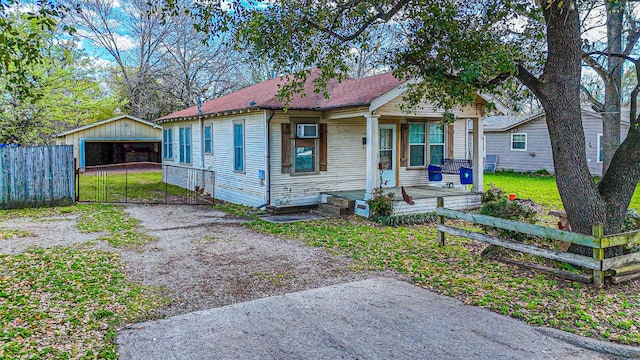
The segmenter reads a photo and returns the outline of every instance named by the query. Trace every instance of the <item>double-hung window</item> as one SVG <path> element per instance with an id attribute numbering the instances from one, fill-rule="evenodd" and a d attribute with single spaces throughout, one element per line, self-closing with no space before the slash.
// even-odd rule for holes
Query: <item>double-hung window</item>
<path id="1" fill-rule="evenodd" d="M 439 122 L 429 123 L 429 150 L 430 164 L 438 165 L 442 163 L 442 159 L 444 158 L 445 150 L 445 142 L 444 125 Z"/>
<path id="2" fill-rule="evenodd" d="M 163 159 L 170 160 L 174 159 L 173 158 L 173 137 L 172 128 L 166 128 L 168 129 L 163 129 Z"/>
<path id="3" fill-rule="evenodd" d="M 295 133 L 295 137 L 293 141 L 293 174 L 313 174 L 317 172 L 318 166 L 318 160 L 319 138 L 320 126 L 315 119 L 292 119 L 292 123 Z"/>
<path id="4" fill-rule="evenodd" d="M 295 139 L 294 155 L 294 173 L 314 173 L 316 170 L 316 139 Z"/>
<path id="5" fill-rule="evenodd" d="M 514 151 L 526 151 L 527 149 L 527 134 L 525 133 L 512 133 L 511 136 L 511 150 Z"/>
<path id="6" fill-rule="evenodd" d="M 204 134 L 203 138 L 204 142 L 204 153 L 209 154 L 213 153 L 212 152 L 212 125 L 211 124 L 204 126 Z"/>
<path id="7" fill-rule="evenodd" d="M 239 172 L 244 172 L 244 122 L 239 121 L 233 123 L 233 134 L 234 156 L 234 171 Z"/>
<path id="8" fill-rule="evenodd" d="M 191 164 L 191 127 L 179 127 L 179 150 L 180 148 L 179 159 L 180 163 Z"/>
<path id="9" fill-rule="evenodd" d="M 597 157 L 597 162 L 601 163 L 602 161 L 603 163 L 603 152 L 604 154 L 603 147 L 603 134 L 598 134 L 597 137 L 597 152 L 598 150 Z"/>
<path id="10" fill-rule="evenodd" d="M 426 156 L 426 123 L 409 123 L 409 167 L 422 167 L 426 166 L 425 162 Z"/>

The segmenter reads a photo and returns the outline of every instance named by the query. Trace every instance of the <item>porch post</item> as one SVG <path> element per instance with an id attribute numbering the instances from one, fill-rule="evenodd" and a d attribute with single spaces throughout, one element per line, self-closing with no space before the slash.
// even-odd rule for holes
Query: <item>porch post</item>
<path id="1" fill-rule="evenodd" d="M 484 118 L 473 118 L 473 157 L 472 161 L 473 173 L 473 192 L 484 192 L 484 188 L 483 184 L 484 178 L 483 174 L 484 168 L 484 155 L 483 126 Z"/>
<path id="2" fill-rule="evenodd" d="M 378 121 L 380 115 L 367 114 L 366 116 L 366 187 L 365 200 L 371 199 L 373 191 L 377 185 L 378 167 L 379 130 Z"/>

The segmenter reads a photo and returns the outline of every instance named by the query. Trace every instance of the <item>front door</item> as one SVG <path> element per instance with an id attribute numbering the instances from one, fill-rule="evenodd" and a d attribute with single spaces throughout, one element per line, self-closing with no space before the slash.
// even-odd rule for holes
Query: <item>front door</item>
<path id="1" fill-rule="evenodd" d="M 396 158 L 396 124 L 379 124 L 379 160 L 382 170 L 382 187 L 396 187 L 396 171 L 397 167 Z M 376 179 L 377 184 L 381 179 Z"/>

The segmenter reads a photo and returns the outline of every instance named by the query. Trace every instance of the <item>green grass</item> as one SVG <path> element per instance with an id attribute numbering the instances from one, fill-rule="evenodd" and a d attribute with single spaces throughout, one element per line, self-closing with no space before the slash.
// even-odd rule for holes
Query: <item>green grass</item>
<path id="1" fill-rule="evenodd" d="M 52 207 L 34 208 L 16 209 L 4 210 L 0 210 L 0 221 L 4 221 L 10 219 L 17 218 L 21 218 L 28 217 L 38 219 L 48 217 L 54 217 L 67 216 L 78 212 L 83 207 L 75 206 L 66 206 L 64 207 Z"/>
<path id="2" fill-rule="evenodd" d="M 533 325 L 553 327 L 582 335 L 636 345 L 640 345 L 640 332 L 637 326 L 627 324 L 640 324 L 640 297 L 632 284 L 613 286 L 603 290 L 593 289 L 580 283 L 568 282 L 531 271 L 521 271 L 504 264 L 481 258 L 478 254 L 482 246 L 472 240 L 450 237 L 445 247 L 437 247 L 436 230 L 433 225 L 421 225 L 396 228 L 377 226 L 369 221 L 353 218 L 281 224 L 275 224 L 259 220 L 246 224 L 252 229 L 263 233 L 301 240 L 310 245 L 324 247 L 332 252 L 353 258 L 356 262 L 356 268 L 375 269 L 391 269 L 409 275 L 418 285 L 461 300 L 468 304 L 485 307 L 508 316 L 520 319 Z"/>
<path id="3" fill-rule="evenodd" d="M 562 209 L 563 207 L 557 188 L 555 177 L 549 176 L 539 176 L 510 172 L 498 172 L 494 174 L 485 173 L 484 177 L 485 189 L 489 188 L 490 184 L 494 184 L 495 186 L 504 190 L 507 194 L 514 193 L 520 198 L 530 198 L 535 202 L 549 208 Z M 640 184 L 636 189 L 629 207 L 640 212 Z"/>
<path id="4" fill-rule="evenodd" d="M 136 230 L 139 225 L 139 220 L 127 216 L 122 207 L 118 206 L 102 204 L 92 204 L 88 205 L 78 205 L 84 209 L 78 221 L 78 228 L 84 232 L 105 232 L 108 234 L 98 238 L 98 240 L 103 240 L 115 247 L 134 249 L 139 248 L 149 242 L 155 240 L 155 238 Z"/>
<path id="5" fill-rule="evenodd" d="M 31 236 L 30 232 L 22 230 L 12 229 L 8 229 L 0 227 L 0 240 L 7 240 L 15 238 Z"/>
<path id="6" fill-rule="evenodd" d="M 99 178 L 91 173 L 81 174 L 80 179 L 80 201 L 126 202 L 125 201 L 152 203 L 165 202 L 165 196 L 179 196 L 183 197 L 187 194 L 187 190 L 179 187 L 162 182 L 162 172 L 138 172 L 110 174 L 106 178 Z"/>
<path id="7" fill-rule="evenodd" d="M 71 248 L 54 248 L 50 249 L 31 249 L 22 254 L 14 256 L 0 256 L 0 339 L 0 359 L 25 358 L 54 358 L 58 359 L 79 358 L 94 358 L 117 359 L 115 339 L 116 326 L 142 318 L 149 309 L 160 306 L 162 299 L 145 291 L 141 286 L 127 280 L 123 271 L 123 264 L 116 254 L 96 251 L 82 251 Z"/>

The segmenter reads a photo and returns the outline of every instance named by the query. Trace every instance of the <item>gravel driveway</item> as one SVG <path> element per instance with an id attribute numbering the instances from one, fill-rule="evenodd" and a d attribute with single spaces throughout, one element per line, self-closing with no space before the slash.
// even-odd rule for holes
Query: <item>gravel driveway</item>
<path id="1" fill-rule="evenodd" d="M 235 217 L 207 206 L 171 205 L 128 205 L 125 209 L 129 215 L 142 221 L 140 231 L 159 239 L 148 243 L 140 250 L 129 250 L 114 248 L 102 241 L 89 246 L 119 253 L 127 264 L 127 269 L 132 279 L 157 288 L 171 300 L 166 307 L 157 310 L 151 317 L 163 317 L 216 307 L 276 295 L 381 276 L 399 278 L 398 274 L 357 270 L 350 259 L 331 254 L 323 248 L 311 247 L 299 241 L 284 239 L 255 232 L 241 225 L 247 220 Z M 34 221 L 17 219 L 0 222 L 0 226 L 30 231 L 34 236 L 6 241 L 0 241 L 0 253 L 20 253 L 29 246 L 63 246 L 95 240 L 100 234 L 83 234 L 75 229 L 75 216 Z"/>

